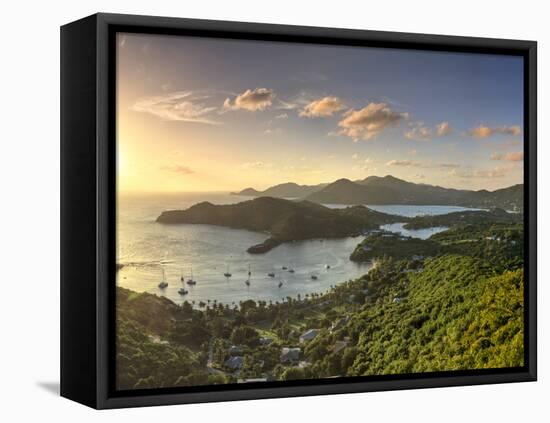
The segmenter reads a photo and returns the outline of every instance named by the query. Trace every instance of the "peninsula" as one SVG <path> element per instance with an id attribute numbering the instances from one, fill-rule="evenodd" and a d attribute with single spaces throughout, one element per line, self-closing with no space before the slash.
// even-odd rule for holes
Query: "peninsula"
<path id="1" fill-rule="evenodd" d="M 269 197 L 261 197 L 231 205 L 214 205 L 208 202 L 199 203 L 185 210 L 171 210 L 162 212 L 156 221 L 165 224 L 209 224 L 261 232 L 268 232 L 271 236 L 260 244 L 252 246 L 247 251 L 253 254 L 264 253 L 285 242 L 322 238 L 338 238 L 350 236 L 356 236 L 385 224 L 408 221 L 409 219 L 399 216 L 378 212 L 363 206 L 354 206 L 341 209 L 333 209 L 307 201 L 294 201 Z"/>

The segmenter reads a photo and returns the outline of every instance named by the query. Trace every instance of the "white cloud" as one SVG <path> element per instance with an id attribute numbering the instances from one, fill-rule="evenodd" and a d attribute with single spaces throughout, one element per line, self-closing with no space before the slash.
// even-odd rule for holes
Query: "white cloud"
<path id="1" fill-rule="evenodd" d="M 450 126 L 448 122 L 442 122 L 436 125 L 436 132 L 437 136 L 444 136 L 448 135 L 452 132 L 452 128 Z"/>
<path id="2" fill-rule="evenodd" d="M 514 169 L 514 165 L 510 165 L 506 166 L 498 166 L 493 168 L 487 169 L 480 169 L 466 170 L 460 171 L 456 169 L 452 169 L 449 173 L 450 176 L 456 176 L 465 179 L 479 178 L 480 179 L 491 179 L 500 178 L 504 177 L 508 175 L 510 171 Z"/>
<path id="3" fill-rule="evenodd" d="M 391 160 L 386 163 L 387 166 L 392 166 L 411 167 L 419 167 L 423 165 L 420 162 L 412 160 Z"/>
<path id="4" fill-rule="evenodd" d="M 252 90 L 249 89 L 235 97 L 233 101 L 227 97 L 222 107 L 227 110 L 236 110 L 241 109 L 249 111 L 262 111 L 270 107 L 275 96 L 273 90 L 265 88 L 256 88 Z"/>
<path id="5" fill-rule="evenodd" d="M 241 164 L 241 168 L 246 170 L 255 169 L 260 169 L 271 168 L 273 164 L 269 163 L 266 163 L 262 161 L 257 161 L 253 162 L 246 162 Z"/>
<path id="6" fill-rule="evenodd" d="M 337 125 L 342 128 L 339 134 L 348 136 L 352 138 L 356 141 L 360 139 L 365 140 L 370 140 L 374 138 L 387 128 L 396 125 L 402 120 L 408 118 L 408 114 L 394 111 L 384 103 L 370 103 L 362 109 L 358 110 L 351 109 L 345 113 L 343 118 Z"/>
<path id="7" fill-rule="evenodd" d="M 276 108 L 278 109 L 285 110 L 293 110 L 299 107 L 299 105 L 293 102 L 287 102 L 280 99 L 279 98 L 278 103 Z"/>
<path id="8" fill-rule="evenodd" d="M 376 171 L 378 169 L 375 167 L 373 167 L 369 164 L 362 164 L 358 165 L 352 166 L 352 171 L 359 172 L 363 172 L 367 171 L 371 172 L 371 173 Z"/>
<path id="9" fill-rule="evenodd" d="M 391 160 L 386 163 L 387 166 L 415 167 L 419 167 L 428 169 L 432 168 L 433 169 L 439 168 L 448 169 L 454 169 L 459 168 L 462 166 L 456 163 L 444 162 L 420 161 L 405 159 L 401 160 L 395 159 L 396 160 Z"/>
<path id="10" fill-rule="evenodd" d="M 411 140 L 415 140 L 426 141 L 431 139 L 432 135 L 432 131 L 429 127 L 425 126 L 420 123 L 418 123 L 410 129 L 404 133 L 405 138 Z"/>
<path id="11" fill-rule="evenodd" d="M 315 118 L 324 117 L 328 117 L 332 116 L 336 113 L 344 109 L 345 107 L 341 100 L 339 98 L 331 96 L 327 96 L 317 100 L 312 101 L 309 103 L 300 111 L 299 115 L 303 117 Z"/>
<path id="12" fill-rule="evenodd" d="M 192 169 L 187 166 L 181 165 L 176 165 L 163 166 L 159 169 L 171 172 L 182 175 L 188 175 L 194 173 Z"/>
<path id="13" fill-rule="evenodd" d="M 196 97 L 193 92 L 175 92 L 164 95 L 143 97 L 138 99 L 131 109 L 138 112 L 148 113 L 167 121 L 173 121 L 190 122 L 210 124 L 219 124 L 220 122 L 214 120 L 209 116 L 218 108 L 210 106 L 207 106 L 201 103 L 204 97 Z"/>
<path id="14" fill-rule="evenodd" d="M 434 167 L 445 168 L 449 168 L 453 169 L 461 167 L 461 165 L 460 164 L 452 163 L 439 163 Z"/>
<path id="15" fill-rule="evenodd" d="M 269 128 L 264 131 L 264 134 L 269 135 L 279 134 L 282 133 L 282 129 L 280 128 Z"/>

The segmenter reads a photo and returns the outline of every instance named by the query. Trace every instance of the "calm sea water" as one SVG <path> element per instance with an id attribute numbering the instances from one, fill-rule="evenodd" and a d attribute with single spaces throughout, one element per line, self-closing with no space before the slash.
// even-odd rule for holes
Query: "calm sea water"
<path id="1" fill-rule="evenodd" d="M 224 193 L 187 193 L 165 195 L 119 195 L 117 211 L 117 262 L 125 266 L 117 273 L 117 285 L 141 292 L 148 292 L 165 296 L 178 303 L 185 300 L 198 302 L 212 300 L 230 305 L 247 299 L 279 301 L 283 298 L 325 292 L 330 286 L 361 276 L 369 270 L 370 264 L 357 264 L 349 260 L 349 256 L 362 237 L 334 240 L 314 240 L 283 244 L 265 254 L 253 255 L 246 253 L 247 248 L 266 239 L 267 234 L 208 225 L 159 225 L 154 221 L 162 211 L 170 209 L 184 209 L 202 201 L 208 201 L 214 204 L 229 204 L 251 199 Z M 372 206 L 374 210 L 406 216 L 425 214 L 442 214 L 465 209 L 458 207 L 434 206 Z M 416 231 L 405 231 L 401 224 L 384 225 L 385 229 L 421 238 L 426 238 L 446 228 L 433 228 Z M 177 291 L 182 287 L 181 276 L 187 279 L 192 275 L 197 282 L 195 286 L 184 286 L 190 292 L 182 297 Z M 169 286 L 163 290 L 157 288 L 164 272 Z M 250 286 L 245 285 L 250 267 Z M 232 275 L 229 279 L 223 275 L 228 269 Z M 283 266 L 294 269 L 294 273 L 283 270 Z M 274 278 L 267 276 L 271 272 L 276 273 Z M 312 275 L 317 276 L 317 280 L 311 280 Z"/>

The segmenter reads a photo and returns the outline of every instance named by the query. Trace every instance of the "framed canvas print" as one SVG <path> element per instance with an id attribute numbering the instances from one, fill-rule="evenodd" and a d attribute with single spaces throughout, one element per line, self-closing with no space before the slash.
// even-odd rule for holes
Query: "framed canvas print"
<path id="1" fill-rule="evenodd" d="M 95 408 L 107 408 L 536 380 L 536 42 L 100 14 L 65 25 L 61 31 L 61 140 L 62 168 L 61 389 L 64 396 Z"/>

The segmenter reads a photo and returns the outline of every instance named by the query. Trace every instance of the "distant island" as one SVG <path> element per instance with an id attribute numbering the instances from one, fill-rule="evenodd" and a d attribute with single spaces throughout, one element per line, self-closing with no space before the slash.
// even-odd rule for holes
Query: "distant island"
<path id="1" fill-rule="evenodd" d="M 493 191 L 483 190 L 463 190 L 448 188 L 426 184 L 418 184 L 399 179 L 390 175 L 382 177 L 370 176 L 362 180 L 353 181 L 343 178 L 328 184 L 321 184 L 309 186 L 292 183 L 280 184 L 259 192 L 253 188 L 248 188 L 231 194 L 256 197 L 268 196 L 282 198 L 298 198 L 321 204 L 358 204 L 381 205 L 446 205 L 483 208 L 492 208 L 496 207 L 513 211 L 523 211 L 523 184 L 519 184 Z"/>
<path id="2" fill-rule="evenodd" d="M 178 224 L 182 223 L 201 224 L 209 224 L 269 233 L 270 237 L 263 243 L 249 247 L 248 252 L 253 254 L 264 253 L 285 242 L 322 238 L 338 238 L 359 235 L 371 229 L 376 229 L 383 224 L 409 221 L 405 217 L 378 212 L 363 206 L 354 206 L 342 209 L 333 209 L 308 201 L 294 201 L 270 197 L 260 197 L 255 199 L 231 205 L 214 205 L 208 202 L 203 202 L 195 205 L 186 210 L 171 210 L 162 212 L 156 221 L 165 224 Z"/>

